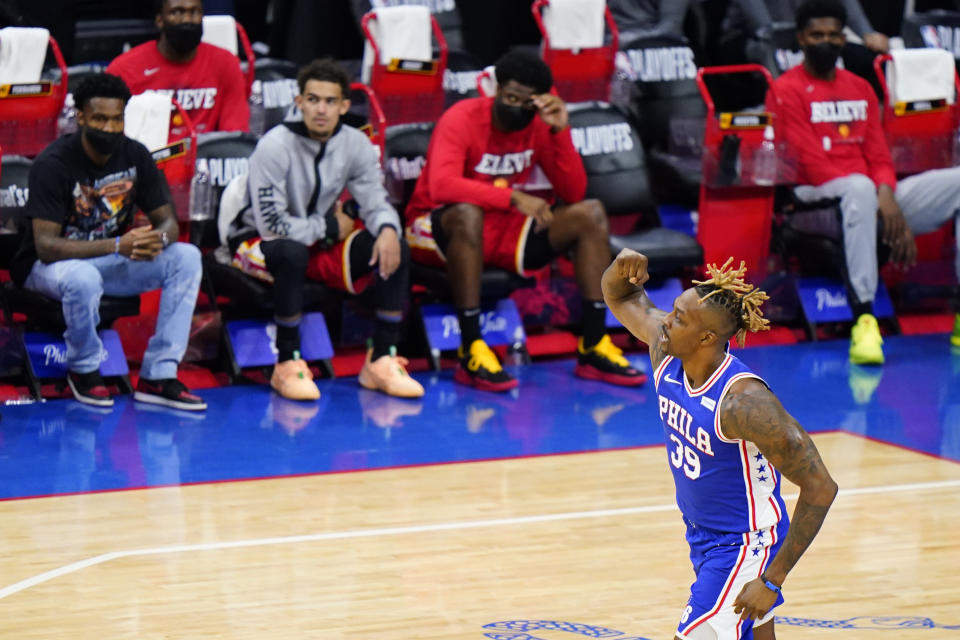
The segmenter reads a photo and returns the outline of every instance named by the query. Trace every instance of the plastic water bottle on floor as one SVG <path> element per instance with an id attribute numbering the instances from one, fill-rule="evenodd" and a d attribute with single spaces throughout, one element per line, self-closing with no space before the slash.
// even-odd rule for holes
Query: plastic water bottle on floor
<path id="1" fill-rule="evenodd" d="M 763 186 L 771 186 L 775 183 L 777 175 L 777 163 L 776 148 L 774 142 L 774 131 L 772 126 L 769 125 L 764 128 L 763 140 L 760 145 L 754 152 L 753 159 L 753 175 L 755 184 Z"/>

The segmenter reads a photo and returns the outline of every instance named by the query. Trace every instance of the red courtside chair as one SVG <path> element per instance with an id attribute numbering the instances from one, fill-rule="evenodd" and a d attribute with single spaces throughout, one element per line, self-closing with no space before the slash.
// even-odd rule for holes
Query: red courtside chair
<path id="1" fill-rule="evenodd" d="M 205 31 L 213 18 L 218 21 L 222 20 L 232 22 L 236 33 L 236 39 L 232 41 L 228 39 L 223 41 L 218 38 L 204 38 L 204 41 L 229 51 L 238 56 L 238 47 L 243 51 L 246 59 L 241 65 L 246 77 L 246 87 L 247 97 L 250 98 L 255 77 L 255 57 L 247 34 L 242 25 L 229 15 L 211 15 L 204 17 Z"/>
<path id="2" fill-rule="evenodd" d="M 362 93 L 365 97 L 367 106 L 366 113 L 366 121 L 355 123 L 359 129 L 368 135 L 371 141 L 379 150 L 381 161 L 384 157 L 387 120 L 377 95 L 368 85 L 358 82 L 353 82 L 350 87 L 352 93 Z"/>
<path id="3" fill-rule="evenodd" d="M 946 168 L 954 165 L 955 142 L 960 121 L 960 108 L 956 96 L 960 96 L 960 78 L 954 70 L 954 98 L 952 102 L 946 96 L 937 99 L 909 102 L 902 102 L 891 96 L 891 89 L 888 85 L 885 70 L 886 63 L 893 61 L 890 53 L 875 57 L 874 69 L 884 94 L 884 101 L 881 107 L 882 125 L 898 175 L 908 175 L 932 169 Z"/>
<path id="4" fill-rule="evenodd" d="M 377 96 L 387 123 L 391 125 L 413 122 L 435 121 L 443 111 L 445 100 L 443 84 L 444 73 L 447 66 L 448 52 L 446 41 L 435 17 L 430 16 L 433 37 L 439 48 L 439 57 L 428 62 L 393 58 L 386 64 L 381 63 L 381 50 L 371 31 L 371 22 L 376 21 L 378 12 L 388 9 L 373 10 L 363 16 L 361 24 L 365 39 L 372 49 L 373 62 L 370 75 L 369 86 Z"/>
<path id="5" fill-rule="evenodd" d="M 774 183 L 763 184 L 753 178 L 753 152 L 763 143 L 765 130 L 769 125 L 775 128 L 774 115 L 766 111 L 717 113 L 716 105 L 705 80 L 705 75 L 722 74 L 760 73 L 769 89 L 773 82 L 772 76 L 766 68 L 756 64 L 746 64 L 700 68 L 698 72 L 697 83 L 707 108 L 704 139 L 703 168 L 703 179 L 700 190 L 698 240 L 704 249 L 704 262 L 722 264 L 731 256 L 746 260 L 748 271 L 754 279 L 765 272 L 771 234 L 774 199 Z M 722 147 L 727 136 L 739 136 L 739 152 L 741 172 L 734 181 L 726 181 L 721 178 Z M 783 181 L 782 174 L 777 181 Z"/>
<path id="6" fill-rule="evenodd" d="M 6 154 L 16 155 L 35 156 L 57 137 L 57 121 L 63 107 L 67 91 L 68 74 L 66 64 L 56 40 L 50 35 L 48 42 L 60 71 L 59 80 L 39 80 L 35 82 L 0 84 L 0 144 Z"/>
<path id="7" fill-rule="evenodd" d="M 960 126 L 960 79 L 955 69 L 953 78 L 954 94 L 952 104 L 947 97 L 930 100 L 907 102 L 897 100 L 888 84 L 885 69 L 886 65 L 892 61 L 890 53 L 875 57 L 874 69 L 884 94 L 884 100 L 881 106 L 882 125 L 898 177 L 902 177 L 928 170 L 946 168 L 958 164 L 958 130 Z M 918 262 L 949 261 L 953 256 L 953 225 L 945 224 L 935 231 L 917 236 Z M 897 280 L 903 275 L 888 270 L 884 272 L 885 280 Z"/>
<path id="8" fill-rule="evenodd" d="M 191 190 L 195 170 L 197 147 L 197 135 L 192 122 L 187 113 L 175 99 L 171 98 L 174 107 L 188 131 L 188 136 L 180 139 L 152 152 L 153 159 L 166 178 L 171 194 L 171 198 L 180 226 L 180 241 L 188 241 L 189 224 L 183 224 L 189 221 Z"/>
<path id="9" fill-rule="evenodd" d="M 608 45 L 600 42 L 598 46 L 575 49 L 566 49 L 554 48 L 551 44 L 551 38 L 543 18 L 543 10 L 551 5 L 550 0 L 536 0 L 531 7 L 533 16 L 542 35 L 541 56 L 551 69 L 557 93 L 567 102 L 576 102 L 593 100 L 610 101 L 611 85 L 615 67 L 615 58 L 619 45 L 619 32 L 608 7 L 604 7 L 604 19 L 611 37 Z"/>

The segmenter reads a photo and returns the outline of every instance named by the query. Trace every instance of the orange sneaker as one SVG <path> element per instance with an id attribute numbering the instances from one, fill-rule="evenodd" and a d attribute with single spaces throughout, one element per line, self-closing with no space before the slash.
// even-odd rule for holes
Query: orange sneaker
<path id="1" fill-rule="evenodd" d="M 407 359 L 396 355 L 395 347 L 391 347 L 390 354 L 382 356 L 375 361 L 372 361 L 372 349 L 368 350 L 366 360 L 359 374 L 359 382 L 365 389 L 378 390 L 395 397 L 418 398 L 424 395 L 424 389 L 420 383 L 409 376 L 405 368 L 408 363 Z"/>
<path id="2" fill-rule="evenodd" d="M 306 401 L 319 399 L 321 393 L 313 381 L 313 377 L 305 361 L 300 358 L 298 351 L 292 359 L 277 363 L 272 374 L 270 382 L 271 387 L 284 398 L 295 400 L 302 400 Z"/>

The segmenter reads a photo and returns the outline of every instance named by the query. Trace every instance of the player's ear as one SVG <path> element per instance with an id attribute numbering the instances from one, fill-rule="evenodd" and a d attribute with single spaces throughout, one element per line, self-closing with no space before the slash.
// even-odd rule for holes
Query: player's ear
<path id="1" fill-rule="evenodd" d="M 707 329 L 701 333 L 700 342 L 700 346 L 705 347 L 711 346 L 712 344 L 716 343 L 719 338 L 718 334 L 715 331 Z"/>

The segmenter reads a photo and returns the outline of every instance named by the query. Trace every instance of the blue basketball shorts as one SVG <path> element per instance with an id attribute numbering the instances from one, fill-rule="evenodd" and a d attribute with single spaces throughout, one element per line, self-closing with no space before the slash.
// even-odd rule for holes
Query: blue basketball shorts
<path id="1" fill-rule="evenodd" d="M 752 628 L 768 622 L 773 618 L 775 608 L 785 601 L 781 593 L 763 620 L 743 620 L 734 611 L 734 602 L 745 584 L 761 575 L 781 546 L 789 525 L 789 520 L 785 517 L 774 527 L 747 533 L 725 533 L 699 527 L 685 518 L 687 527 L 686 536 L 690 549 L 690 556 L 697 580 L 692 584 L 689 600 L 681 616 L 676 635 L 686 640 L 743 640 L 752 637 Z"/>

